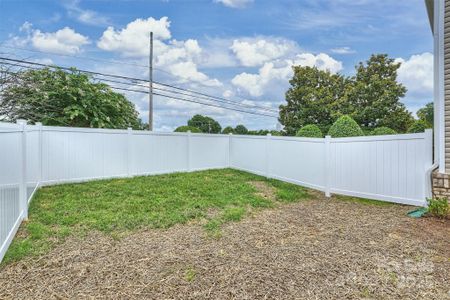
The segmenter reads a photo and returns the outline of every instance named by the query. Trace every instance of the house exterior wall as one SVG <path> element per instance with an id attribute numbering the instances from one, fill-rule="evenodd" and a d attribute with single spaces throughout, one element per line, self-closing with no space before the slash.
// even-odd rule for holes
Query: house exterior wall
<path id="1" fill-rule="evenodd" d="M 443 20 L 444 24 L 443 33 L 444 33 L 443 37 L 444 41 L 443 42 L 444 46 L 443 53 L 444 75 L 444 81 L 443 85 L 444 91 L 444 133 L 445 131 L 444 140 L 444 149 L 445 167 L 444 169 L 446 174 L 450 174 L 450 0 L 443 0 L 444 4 Z"/>

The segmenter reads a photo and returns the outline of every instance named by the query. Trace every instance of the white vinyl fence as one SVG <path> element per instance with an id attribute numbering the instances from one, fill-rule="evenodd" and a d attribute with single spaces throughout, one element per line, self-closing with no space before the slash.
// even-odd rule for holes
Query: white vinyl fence
<path id="1" fill-rule="evenodd" d="M 432 131 L 416 134 L 332 139 L 328 137 L 324 139 L 287 137 L 223 135 L 217 134 L 165 133 L 125 130 L 58 127 L 34 125 L 18 124 L 0 123 L 0 262 L 3 257 L 22 220 L 27 218 L 28 203 L 39 186 L 99 179 L 203 170 L 230 167 L 324 191 L 328 195 L 332 193 L 355 196 L 420 206 L 426 205 L 426 198 L 431 196 L 429 170 L 432 165 Z"/>

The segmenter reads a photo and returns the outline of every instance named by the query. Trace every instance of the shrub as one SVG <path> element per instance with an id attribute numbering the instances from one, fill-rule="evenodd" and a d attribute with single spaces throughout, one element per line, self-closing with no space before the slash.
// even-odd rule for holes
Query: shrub
<path id="1" fill-rule="evenodd" d="M 320 129 L 317 125 L 311 124 L 310 125 L 306 125 L 299 129 L 297 132 L 296 136 L 299 137 L 321 138 L 323 137 L 323 135 Z"/>
<path id="2" fill-rule="evenodd" d="M 272 136 L 282 136 L 281 132 L 276 130 L 271 130 L 270 132 Z"/>
<path id="3" fill-rule="evenodd" d="M 222 131 L 222 134 L 225 134 L 234 133 L 234 129 L 230 126 L 225 127 Z"/>
<path id="4" fill-rule="evenodd" d="M 394 135 L 398 133 L 394 130 L 388 127 L 379 127 L 377 128 L 376 128 L 369 134 L 374 135 Z"/>
<path id="5" fill-rule="evenodd" d="M 427 127 L 427 124 L 422 120 L 415 120 L 413 124 L 409 127 L 408 132 L 409 133 L 417 133 L 424 132 Z"/>
<path id="6" fill-rule="evenodd" d="M 201 130 L 199 128 L 191 126 L 178 126 L 180 127 L 176 128 L 174 132 L 186 132 L 191 131 L 193 133 L 201 133 Z"/>
<path id="7" fill-rule="evenodd" d="M 248 133 L 248 129 L 243 125 L 237 125 L 235 129 L 234 128 L 234 133 L 242 135 L 244 135 Z"/>
<path id="8" fill-rule="evenodd" d="M 336 120 L 330 128 L 328 134 L 332 137 L 345 137 L 364 136 L 364 133 L 360 127 L 350 116 L 345 115 Z"/>
<path id="9" fill-rule="evenodd" d="M 432 215 L 433 216 L 441 218 L 445 218 L 449 216 L 450 211 L 450 207 L 447 198 L 438 198 L 434 199 L 427 199 L 428 205 L 428 214 Z"/>

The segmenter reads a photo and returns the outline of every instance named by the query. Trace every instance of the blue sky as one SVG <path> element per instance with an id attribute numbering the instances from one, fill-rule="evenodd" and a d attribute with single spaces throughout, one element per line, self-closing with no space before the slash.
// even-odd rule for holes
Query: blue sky
<path id="1" fill-rule="evenodd" d="M 349 75 L 353 74 L 355 64 L 366 59 L 373 53 L 386 53 L 402 62 L 398 78 L 410 90 L 403 101 L 413 113 L 432 99 L 432 37 L 423 0 L 327 0 L 300 0 L 294 1 L 242 0 L 166 1 L 106 0 L 88 1 L 0 0 L 0 51 L 3 55 L 103 72 L 146 78 L 147 69 L 122 63 L 147 64 L 147 38 L 150 27 L 155 34 L 155 80 L 189 88 L 246 103 L 276 108 L 283 101 L 293 65 L 314 65 L 320 68 Z M 219 120 L 223 126 L 241 123 L 252 129 L 275 128 L 277 122 L 275 118 L 262 117 L 165 99 L 157 97 L 155 101 L 155 130 L 166 131 L 183 124 L 195 113 L 208 114 Z M 126 93 L 147 121 L 147 97 L 141 94 Z M 123 63 L 87 60 L 73 56 L 119 61 Z M 36 52 L 21 50 L 17 48 L 32 50 Z"/>

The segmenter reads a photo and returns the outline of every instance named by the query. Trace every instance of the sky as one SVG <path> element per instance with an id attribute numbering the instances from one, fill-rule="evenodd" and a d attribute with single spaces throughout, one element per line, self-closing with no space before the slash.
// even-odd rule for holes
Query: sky
<path id="1" fill-rule="evenodd" d="M 432 101 L 433 77 L 433 50 L 432 35 L 423 0 L 230 0 L 116 0 L 112 1 L 104 0 L 0 0 L 0 55 L 31 60 L 42 63 L 76 67 L 80 69 L 139 78 L 148 78 L 149 31 L 154 32 L 154 80 L 250 105 L 256 105 L 275 110 L 284 102 L 284 95 L 289 86 L 293 65 L 312 66 L 335 73 L 353 75 L 357 63 L 368 59 L 372 53 L 385 53 L 401 63 L 398 80 L 408 88 L 407 95 L 401 100 L 412 113 Z M 156 96 L 154 104 L 154 131 L 171 131 L 197 113 L 212 116 L 224 126 L 242 124 L 251 129 L 280 129 L 276 118 L 249 114 L 174 100 Z M 148 95 L 122 91 L 136 106 L 144 123 L 148 120 Z"/>

